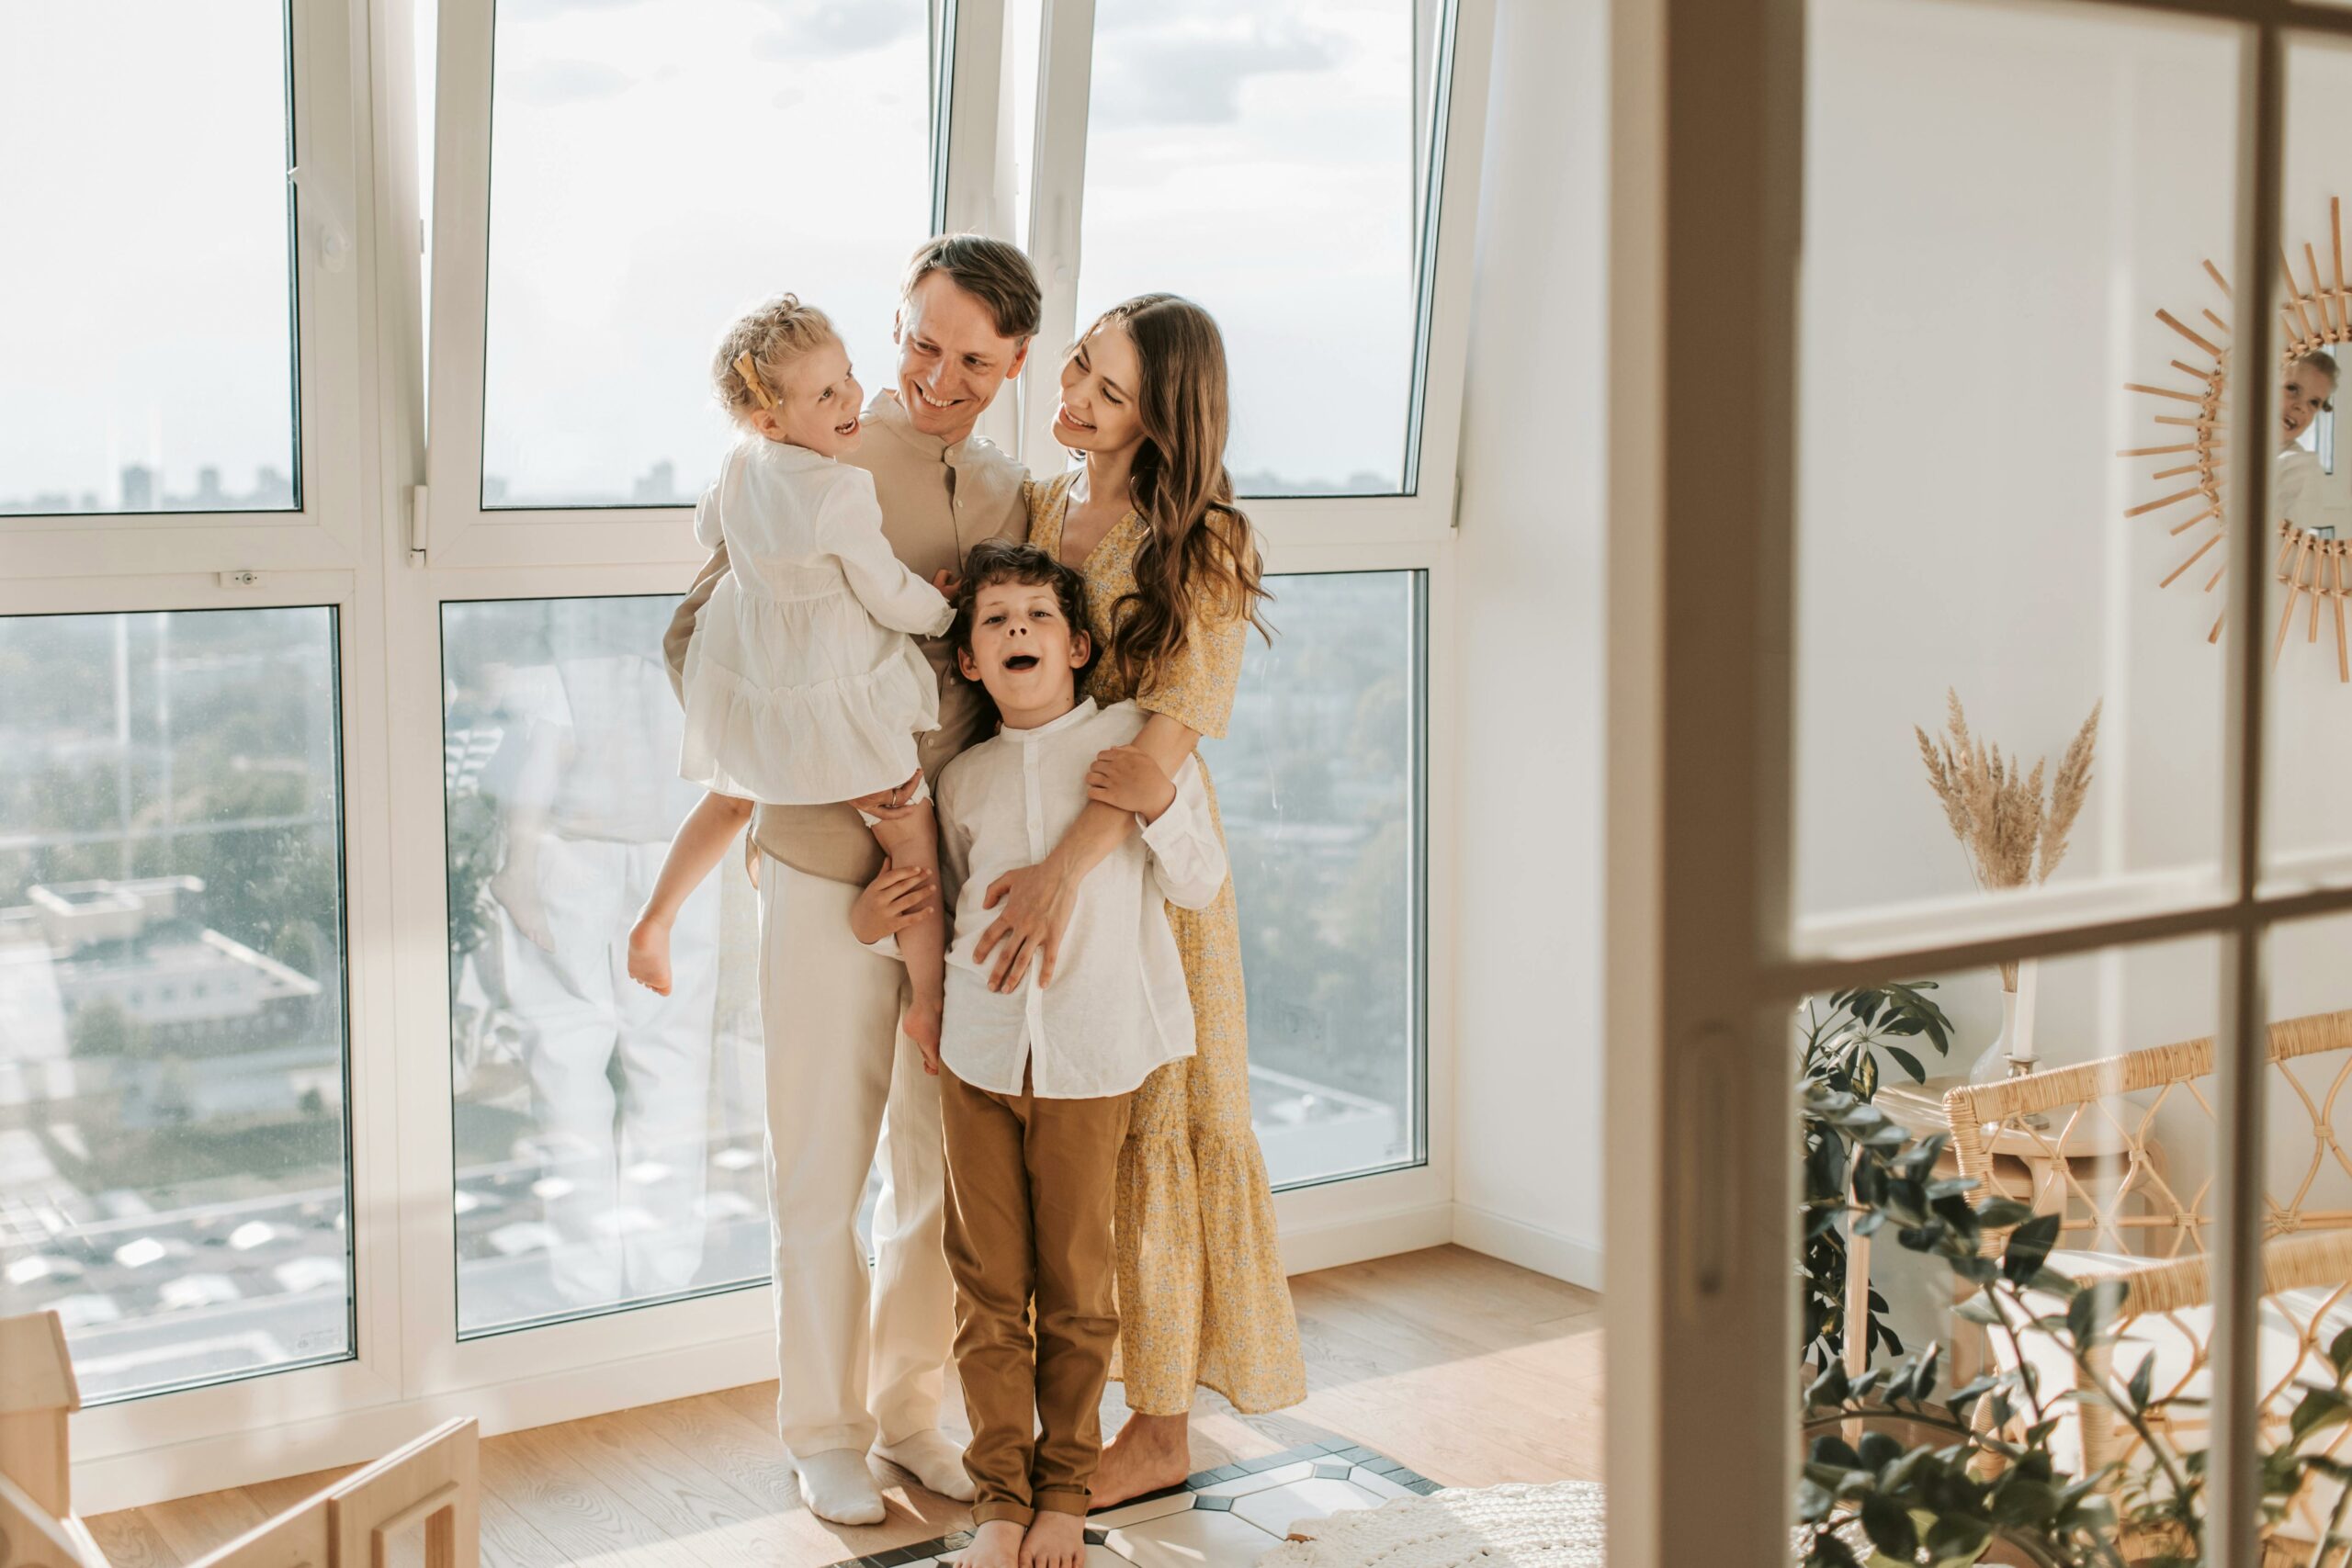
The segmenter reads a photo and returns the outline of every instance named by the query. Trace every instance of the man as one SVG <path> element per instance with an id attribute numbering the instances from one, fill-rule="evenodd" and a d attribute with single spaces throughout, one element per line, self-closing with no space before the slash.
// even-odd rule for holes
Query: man
<path id="1" fill-rule="evenodd" d="M 761 983 L 779 1360 L 778 1425 L 811 1511 L 843 1525 L 879 1523 L 885 1513 L 867 1454 L 904 1468 L 933 1492 L 969 1501 L 961 1444 L 936 1429 L 944 1371 L 953 1333 L 952 1287 L 943 1252 L 944 1183 L 939 1087 L 898 1026 L 905 1006 L 903 965 L 862 948 L 848 926 L 852 903 L 882 865 L 872 834 L 850 806 L 760 807 L 751 828 L 761 907 Z M 905 565 L 925 579 L 956 567 L 982 539 L 1026 537 L 1022 467 L 971 431 L 997 394 L 1020 374 L 1041 313 L 1038 284 L 1025 256 L 1007 243 L 959 233 L 930 240 L 910 259 L 893 336 L 899 350 L 895 389 L 876 394 L 865 411 L 868 436 L 849 460 L 873 474 L 888 540 Z M 977 736 L 984 718 L 977 697 L 956 677 L 944 639 L 923 644 L 939 679 L 941 728 L 920 739 L 919 760 L 931 778 Z M 674 683 L 697 613 L 729 564 L 722 544 L 682 603 L 664 643 Z M 876 1218 L 873 1279 L 854 1227 L 867 1172 L 878 1156 L 886 1179 Z"/>

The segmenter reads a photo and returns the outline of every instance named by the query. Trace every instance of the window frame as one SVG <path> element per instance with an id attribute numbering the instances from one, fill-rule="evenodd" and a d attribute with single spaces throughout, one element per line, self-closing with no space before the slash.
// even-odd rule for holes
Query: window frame
<path id="1" fill-rule="evenodd" d="M 301 505 L 286 511 L 28 513 L 0 516 L 0 569 L 8 577 L 80 578 L 167 572 L 305 572 L 353 569 L 359 563 L 367 518 L 366 435 L 373 412 L 361 378 L 364 303 L 371 287 L 373 237 L 361 199 L 359 127 L 367 99 L 356 91 L 352 14 L 342 7 L 288 4 L 286 7 L 288 132 L 302 178 L 299 191 L 290 177 L 289 282 L 296 374 L 290 388 Z M 345 259 L 332 271 L 322 255 L 331 237 L 341 242 Z"/>
<path id="2" fill-rule="evenodd" d="M 2219 938 L 2222 1009 L 2216 1034 L 2214 1397 L 2210 1550 L 2217 1565 L 2256 1562 L 2255 1302 L 2259 1292 L 2265 936 L 2288 920 L 2352 909 L 2352 888 L 2281 886 L 2263 867 L 2267 543 L 2264 529 L 2231 533 L 2222 886 L 2203 894 L 2158 877 L 2088 897 L 2058 892 L 2000 910 L 1954 904 L 1801 925 L 1790 894 L 1798 265 L 1806 63 L 1804 10 L 1720 0 L 1618 0 L 1612 6 L 1611 709 L 1608 726 L 1608 1156 L 1606 1333 L 1613 1368 L 1606 1421 L 1612 1562 L 1755 1561 L 1787 1552 L 1798 1452 L 1792 1260 L 1796 1252 L 1796 1126 L 1785 1008 L 1807 992 L 2195 934 Z M 2233 276 L 2268 279 L 2278 225 L 2287 40 L 2352 38 L 2352 10 L 2299 0 L 2073 0 L 2049 7 L 2084 17 L 2215 21 L 2240 32 Z M 2233 514 L 2265 515 L 2269 468 L 2258 445 L 2272 418 L 2241 418 L 2230 429 Z M 1715 1474 L 1706 1509 L 1677 1506 L 1690 1454 L 1713 1450 L 1726 1428 L 1756 1446 L 1755 1461 Z M 2271 364 L 2277 323 L 2257 309 L 2235 352 Z M 2241 357 L 2232 376 L 2274 418 L 2275 377 L 2247 374 Z M 1713 545 L 1668 567 L 1666 540 L 1696 533 Z"/>

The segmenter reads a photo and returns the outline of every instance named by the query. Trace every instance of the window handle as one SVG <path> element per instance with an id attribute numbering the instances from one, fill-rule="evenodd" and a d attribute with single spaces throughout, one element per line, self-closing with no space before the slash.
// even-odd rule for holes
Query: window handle
<path id="1" fill-rule="evenodd" d="M 351 247 L 350 226 L 341 205 L 327 189 L 324 181 L 317 175 L 307 175 L 300 165 L 288 170 L 288 181 L 294 186 L 300 202 L 314 208 L 319 225 L 318 254 L 321 265 L 331 274 L 345 271 Z"/>

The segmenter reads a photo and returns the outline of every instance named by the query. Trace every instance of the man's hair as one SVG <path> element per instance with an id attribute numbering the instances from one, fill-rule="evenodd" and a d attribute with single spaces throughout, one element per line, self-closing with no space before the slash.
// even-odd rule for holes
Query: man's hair
<path id="1" fill-rule="evenodd" d="M 1073 632 L 1090 634 L 1090 655 L 1085 664 L 1073 670 L 1074 682 L 1082 682 L 1096 655 L 1086 616 L 1086 592 L 1082 576 L 1035 544 L 991 538 L 976 546 L 966 558 L 955 604 L 955 619 L 947 634 L 951 648 L 960 654 L 972 651 L 975 604 L 982 589 L 1010 583 L 1053 588 L 1060 609 Z M 967 678 L 967 683 L 980 690 L 981 682 Z M 956 667 L 959 678 L 963 671 L 959 659 Z"/>
<path id="2" fill-rule="evenodd" d="M 1030 261 L 1017 246 L 975 232 L 940 234 L 922 243 L 910 259 L 901 283 L 901 304 L 910 298 L 921 279 L 934 272 L 945 273 L 958 287 L 981 301 L 988 309 L 1001 336 L 1025 341 L 1040 329 L 1042 306 L 1040 287 Z"/>

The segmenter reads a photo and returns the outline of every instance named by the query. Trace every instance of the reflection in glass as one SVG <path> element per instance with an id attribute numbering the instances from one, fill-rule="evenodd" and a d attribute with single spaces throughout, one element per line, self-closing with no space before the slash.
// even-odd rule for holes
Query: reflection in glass
<path id="1" fill-rule="evenodd" d="M 627 977 L 626 936 L 657 874 L 670 836 L 698 794 L 675 776 L 682 719 L 660 651 L 673 597 L 447 604 L 443 616 L 460 1332 L 473 1333 L 763 1279 L 768 1268 L 753 911 L 748 885 L 730 865 L 687 902 L 673 931 L 673 992 L 665 999 Z"/>
<path id="2" fill-rule="evenodd" d="M 1270 649 L 1252 636 L 1227 738 L 1201 748 L 1215 781 L 1233 867 L 1248 987 L 1253 1121 L 1275 1185 L 1309 1182 L 1421 1158 L 1422 1049 L 1420 902 L 1422 848 L 1419 574 L 1398 572 L 1280 576 L 1271 581 L 1277 633 Z"/>
<path id="3" fill-rule="evenodd" d="M 786 289 L 830 313 L 869 389 L 895 384 L 892 321 L 903 263 L 932 229 L 929 7 L 925 0 L 868 0 L 851 6 L 678 6 L 574 0 L 503 0 L 496 9 L 481 503 L 485 506 L 691 505 L 731 437 L 711 395 L 710 358 L 726 323 L 752 302 Z"/>
<path id="4" fill-rule="evenodd" d="M 277 0 L 189 6 L 172 0 L 119 0 L 105 6 L 7 5 L 0 14 L 0 224 L 7 234 L 0 288 L 12 302 L 0 331 L 0 513 L 274 511 L 299 506 L 295 404 L 287 7 Z"/>
<path id="5" fill-rule="evenodd" d="M 1393 494 L 1402 486 L 1414 363 L 1426 107 L 1432 37 L 1416 27 L 1437 11 L 1410 0 L 1328 0 L 1271 8 L 1240 0 L 1097 0 L 1086 157 L 1078 327 L 1123 299 L 1151 289 L 1190 296 L 1218 319 L 1232 369 L 1233 433 L 1228 462 L 1239 494 Z"/>
<path id="6" fill-rule="evenodd" d="M 1995 970 L 1807 999 L 1797 1014 L 1806 1226 L 1801 1262 L 1807 1470 L 1796 1501 L 1807 1525 L 1894 1540 L 1908 1529 L 1958 1561 L 1998 1537 L 1994 1562 L 2103 1562 L 2119 1538 L 2142 1559 L 2167 1520 L 2201 1520 L 2208 1497 L 2189 1454 L 2203 1449 L 2211 1312 L 2192 1289 L 2213 1243 L 2218 1173 L 2211 1036 L 2219 1012 L 2220 942 L 2204 937 L 2039 962 L 2033 1060 L 1986 1084 L 1957 1076 L 1987 1043 L 2017 1030 Z"/>
<path id="7" fill-rule="evenodd" d="M 106 1399 L 341 1358 L 352 1350 L 345 1087 L 345 1049 L 335 615 L 326 608 L 0 617 L 0 1315 L 53 1307 L 63 1318 L 85 1398 Z"/>

